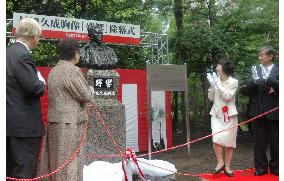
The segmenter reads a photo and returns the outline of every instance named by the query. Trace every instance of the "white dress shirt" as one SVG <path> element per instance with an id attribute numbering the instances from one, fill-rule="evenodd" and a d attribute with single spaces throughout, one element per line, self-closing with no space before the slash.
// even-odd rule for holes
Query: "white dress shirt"
<path id="1" fill-rule="evenodd" d="M 264 76 L 266 75 L 264 74 L 267 74 L 269 78 L 269 76 L 271 71 L 274 65 L 275 64 L 272 64 L 267 67 L 266 67 L 261 64 L 260 65 L 262 69 L 263 80 L 264 79 L 268 78 Z"/>

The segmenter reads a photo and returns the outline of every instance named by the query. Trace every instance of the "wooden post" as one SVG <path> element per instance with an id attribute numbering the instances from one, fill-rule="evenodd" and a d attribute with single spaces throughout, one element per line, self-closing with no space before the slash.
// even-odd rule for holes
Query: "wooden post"
<path id="1" fill-rule="evenodd" d="M 149 160 L 151 160 L 151 155 L 152 149 L 151 151 L 152 143 L 152 118 L 151 113 L 152 115 L 151 97 L 151 69 L 148 67 L 151 65 L 147 64 L 146 66 L 147 74 L 147 111 L 148 127 L 148 146 Z"/>
<path id="2" fill-rule="evenodd" d="M 186 84 L 184 92 L 185 96 L 184 94 L 184 101 L 185 107 L 184 105 L 185 111 L 185 118 L 186 124 L 187 138 L 187 142 L 191 141 L 190 140 L 190 131 L 189 116 L 188 101 L 189 103 L 188 98 L 188 91 L 187 76 L 187 68 L 186 63 L 184 64 L 185 78 Z M 188 143 L 187 148 L 188 152 L 188 156 L 190 156 L 190 146 Z"/>

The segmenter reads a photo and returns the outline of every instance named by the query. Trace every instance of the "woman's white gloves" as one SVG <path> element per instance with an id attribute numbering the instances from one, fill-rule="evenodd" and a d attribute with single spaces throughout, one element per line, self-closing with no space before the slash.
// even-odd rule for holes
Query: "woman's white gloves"
<path id="1" fill-rule="evenodd" d="M 219 88 L 218 83 L 218 78 L 215 72 L 211 73 L 213 74 L 207 73 L 207 78 L 209 82 L 211 87 L 215 88 Z"/>

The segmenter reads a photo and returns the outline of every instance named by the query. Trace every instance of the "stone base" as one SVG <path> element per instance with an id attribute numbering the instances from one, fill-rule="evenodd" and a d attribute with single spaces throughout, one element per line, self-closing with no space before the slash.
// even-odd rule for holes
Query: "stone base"
<path id="1" fill-rule="evenodd" d="M 95 99 L 95 103 L 97 110 L 99 113 L 101 118 L 105 123 L 108 127 L 110 132 L 121 149 L 124 149 L 126 146 L 126 135 L 125 106 L 121 103 L 114 99 Z M 98 117 L 93 109 L 89 113 L 89 123 L 87 131 L 86 144 L 85 151 L 85 155 L 108 155 L 113 154 L 117 155 L 120 154 L 113 142 L 106 131 Z M 101 160 L 106 161 L 112 163 L 119 162 L 123 161 L 119 158 L 85 158 L 85 165 L 89 165 L 94 161 Z"/>

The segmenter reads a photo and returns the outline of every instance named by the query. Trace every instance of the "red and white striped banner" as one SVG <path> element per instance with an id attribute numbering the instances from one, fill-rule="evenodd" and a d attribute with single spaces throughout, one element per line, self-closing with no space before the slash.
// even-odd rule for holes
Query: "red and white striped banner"
<path id="1" fill-rule="evenodd" d="M 92 26 L 99 25 L 103 30 L 103 42 L 113 43 L 118 44 L 127 44 L 140 45 L 140 25 L 127 24 L 102 21 L 90 20 L 70 18 L 51 16 L 40 15 L 32 14 L 18 13 L 14 12 L 13 15 L 13 34 L 15 33 L 16 25 L 22 18 L 29 17 L 33 18 L 38 21 L 42 28 L 42 36 L 45 38 L 62 39 L 67 38 L 71 38 L 79 40 L 88 40 L 87 31 L 88 26 Z"/>

